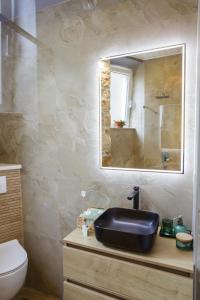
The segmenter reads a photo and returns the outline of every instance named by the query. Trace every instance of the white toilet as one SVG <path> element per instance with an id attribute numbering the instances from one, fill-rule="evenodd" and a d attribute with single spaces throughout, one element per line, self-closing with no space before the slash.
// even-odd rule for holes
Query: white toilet
<path id="1" fill-rule="evenodd" d="M 27 272 L 28 262 L 27 254 L 24 248 L 20 244 L 16 239 L 11 241 L 0 244 L 0 300 L 9 300 L 13 298 L 19 291 L 22 287 L 24 283 L 26 276 Z"/>

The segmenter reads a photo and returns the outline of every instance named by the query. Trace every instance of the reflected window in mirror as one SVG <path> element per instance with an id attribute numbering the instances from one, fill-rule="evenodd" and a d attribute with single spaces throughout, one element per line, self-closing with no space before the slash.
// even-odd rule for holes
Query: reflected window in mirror
<path id="1" fill-rule="evenodd" d="M 111 65 L 111 84 L 110 89 L 111 95 L 110 100 L 111 110 L 110 108 L 111 120 L 111 127 L 115 127 L 116 123 L 115 122 L 120 120 L 125 122 L 124 126 L 129 128 L 129 116 L 130 106 L 129 108 L 131 98 L 132 90 L 132 70 L 127 68 L 120 67 L 115 65 Z"/>

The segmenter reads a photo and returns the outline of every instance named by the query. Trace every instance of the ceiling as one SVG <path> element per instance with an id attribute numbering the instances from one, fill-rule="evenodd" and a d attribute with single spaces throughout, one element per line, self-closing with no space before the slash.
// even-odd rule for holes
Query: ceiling
<path id="1" fill-rule="evenodd" d="M 131 54 L 126 56 L 116 57 L 110 59 L 111 64 L 114 65 L 123 67 L 133 69 L 137 68 L 138 64 L 142 63 L 143 61 L 152 59 L 157 58 L 169 56 L 173 55 L 182 54 L 183 49 L 182 46 L 178 45 L 180 46 L 169 47 L 151 50 L 149 51 L 139 52 L 135 54 L 131 55 Z"/>
<path id="2" fill-rule="evenodd" d="M 71 0 L 36 0 L 36 9 L 39 10 L 40 10 L 49 6 L 54 5 L 65 2 L 69 2 Z"/>
<path id="3" fill-rule="evenodd" d="M 139 63 L 139 62 L 130 57 L 118 57 L 120 58 L 115 58 L 110 60 L 112 65 L 120 66 L 126 68 L 135 69 Z"/>
<path id="4" fill-rule="evenodd" d="M 23 0 L 0 0 L 1 2 L 1 13 L 8 18 L 11 19 L 14 17 L 17 17 L 24 13 L 25 7 L 29 6 L 28 10 L 33 9 L 34 12 L 36 8 L 36 11 L 44 9 L 50 6 L 73 1 L 75 0 L 28 0 L 25 6 Z M 83 9 L 88 10 L 95 8 L 98 0 L 79 0 L 82 5 Z"/>
<path id="5" fill-rule="evenodd" d="M 15 18 L 16 16 L 20 16 L 21 12 L 24 12 L 24 8 L 23 1 L 26 1 L 24 0 L 1 0 L 1 11 L 3 15 L 10 19 L 14 14 Z M 40 10 L 48 7 L 49 6 L 55 5 L 60 3 L 72 1 L 70 0 L 29 0 L 28 4 L 31 9 L 31 7 L 37 10 Z"/>

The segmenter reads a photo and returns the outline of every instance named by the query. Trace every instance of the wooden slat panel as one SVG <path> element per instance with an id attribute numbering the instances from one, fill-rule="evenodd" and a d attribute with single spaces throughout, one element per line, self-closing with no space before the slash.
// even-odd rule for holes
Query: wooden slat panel
<path id="1" fill-rule="evenodd" d="M 20 243 L 22 239 L 23 241 L 23 236 L 19 233 L 19 229 L 18 231 L 14 231 L 9 234 L 9 240 L 13 240 L 16 239 L 20 241 Z M 3 242 L 7 242 L 8 240 L 7 235 L 3 236 L 3 235 L 0 237 L 2 241 L 3 244 Z"/>
<path id="2" fill-rule="evenodd" d="M 91 290 L 74 284 L 66 282 L 64 282 L 64 300 L 116 300 L 116 298 L 110 297 L 106 295 Z"/>
<path id="3" fill-rule="evenodd" d="M 23 245 L 23 227 L 22 206 L 21 183 L 20 170 L 11 170 L 9 171 L 1 171 L 0 176 L 6 176 L 7 184 L 7 193 L 3 194 L 0 194 L 0 243 L 2 243 L 14 239 L 18 239 Z"/>
<path id="4" fill-rule="evenodd" d="M 4 199 L 0 199 L 0 204 L 2 208 L 4 204 L 6 206 L 9 208 L 12 205 L 16 205 L 17 203 L 18 208 L 20 205 L 20 208 L 22 204 L 21 203 L 21 196 L 17 195 L 19 196 L 14 196 L 10 194 L 11 195 L 5 195 Z M 9 200 L 10 205 L 8 206 L 7 204 Z"/>
<path id="5" fill-rule="evenodd" d="M 64 276 L 73 281 L 93 286 L 100 290 L 105 290 L 112 294 L 121 296 L 126 299 L 151 300 L 192 300 L 193 280 L 190 278 L 143 266 L 90 252 L 69 247 L 63 247 L 64 261 Z"/>

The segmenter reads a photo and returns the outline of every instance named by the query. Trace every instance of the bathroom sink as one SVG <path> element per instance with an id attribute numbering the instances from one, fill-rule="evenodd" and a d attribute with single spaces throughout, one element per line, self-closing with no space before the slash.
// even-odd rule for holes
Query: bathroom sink
<path id="1" fill-rule="evenodd" d="M 108 208 L 94 223 L 95 233 L 97 240 L 108 246 L 132 251 L 145 252 L 149 251 L 152 247 L 158 229 L 159 223 L 159 215 L 156 213 L 147 211 L 131 209 L 119 208 Z"/>

